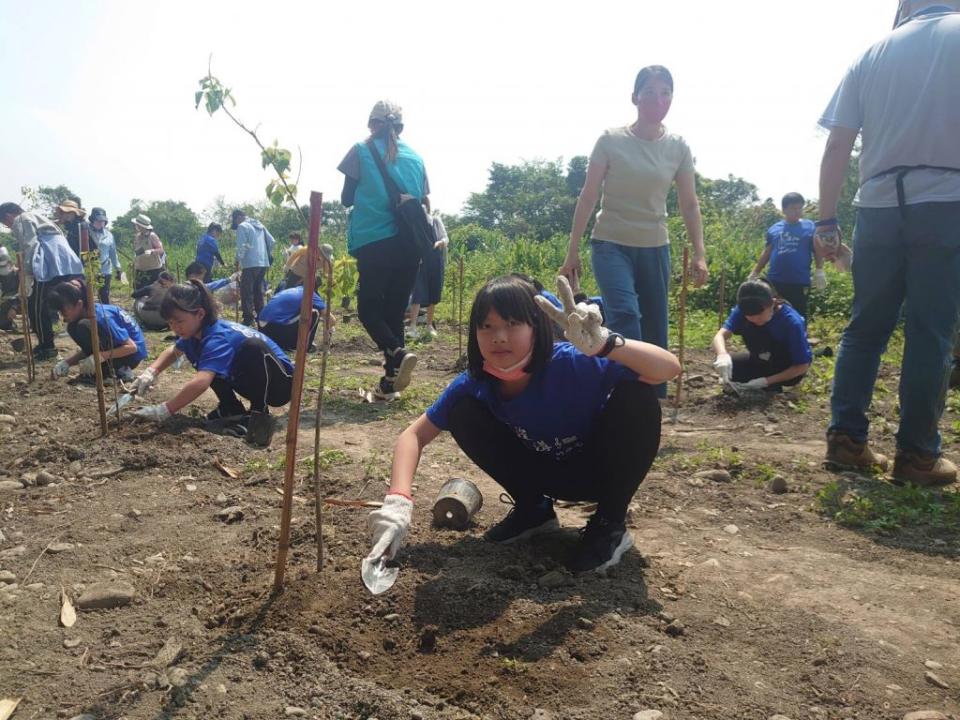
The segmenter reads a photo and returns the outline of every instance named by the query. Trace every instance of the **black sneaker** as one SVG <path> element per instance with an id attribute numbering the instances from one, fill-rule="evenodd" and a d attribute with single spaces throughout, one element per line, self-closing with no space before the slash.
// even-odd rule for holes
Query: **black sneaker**
<path id="1" fill-rule="evenodd" d="M 604 518 L 594 515 L 580 532 L 580 537 L 566 564 L 570 571 L 576 573 L 591 571 L 601 572 L 619 563 L 622 556 L 633 544 L 633 539 L 623 522 L 614 523 Z"/>
<path id="2" fill-rule="evenodd" d="M 247 428 L 246 441 L 250 444 L 257 447 L 268 447 L 271 443 L 275 430 L 275 424 L 273 418 L 266 412 L 251 411 L 246 427 Z"/>
<path id="3" fill-rule="evenodd" d="M 247 414 L 245 410 L 242 406 L 234 409 L 225 409 L 222 405 L 218 405 L 214 410 L 208 413 L 205 417 L 206 420 L 211 422 L 222 421 L 236 420 L 240 418 L 244 418 Z"/>
<path id="4" fill-rule="evenodd" d="M 500 544 L 510 544 L 540 534 L 554 531 L 559 528 L 559 523 L 553 508 L 552 500 L 545 498 L 535 504 L 522 506 L 514 505 L 506 517 L 502 520 L 488 529 L 484 534 L 484 540 Z M 501 495 L 501 500 L 513 504 L 509 496 Z"/>
<path id="5" fill-rule="evenodd" d="M 45 361 L 57 357 L 57 352 L 56 348 L 36 348 L 33 352 L 34 361 Z"/>
<path id="6" fill-rule="evenodd" d="M 393 356 L 387 364 L 385 376 L 388 380 L 392 381 L 393 391 L 399 392 L 407 388 L 412 378 L 413 371 L 417 363 L 417 356 L 413 353 L 402 348 L 398 348 Z"/>

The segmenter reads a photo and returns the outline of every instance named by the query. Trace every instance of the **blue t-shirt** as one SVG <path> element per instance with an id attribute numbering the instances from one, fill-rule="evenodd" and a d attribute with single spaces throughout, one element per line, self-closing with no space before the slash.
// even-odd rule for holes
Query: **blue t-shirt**
<path id="1" fill-rule="evenodd" d="M 813 221 L 802 219 L 795 223 L 788 223 L 782 220 L 769 227 L 766 236 L 766 244 L 772 248 L 769 264 L 768 278 L 774 283 L 778 282 L 810 286 L 811 277 L 810 268 L 814 253 L 813 240 L 816 226 Z"/>
<path id="2" fill-rule="evenodd" d="M 426 412 L 428 419 L 441 430 L 449 429 L 449 415 L 456 402 L 465 397 L 473 397 L 485 404 L 496 418 L 510 427 L 528 448 L 549 454 L 559 460 L 579 450 L 590 432 L 616 383 L 623 380 L 638 380 L 633 370 L 608 359 L 585 356 L 568 342 L 555 343 L 552 357 L 544 369 L 534 375 L 522 393 L 511 400 L 500 399 L 498 391 L 499 382 L 485 374 L 482 379 L 473 379 L 467 371 L 456 377 Z"/>
<path id="3" fill-rule="evenodd" d="M 773 315 L 770 321 L 762 326 L 756 326 L 749 322 L 739 308 L 735 306 L 723 326 L 728 331 L 738 335 L 758 331 L 767 331 L 772 342 L 786 347 L 793 365 L 809 364 L 812 360 L 812 352 L 807 340 L 804 318 L 792 307 L 788 304 L 783 304 Z"/>
<path id="4" fill-rule="evenodd" d="M 293 364 L 278 345 L 272 340 L 254 329 L 231 321 L 219 320 L 204 328 L 200 339 L 192 338 L 179 338 L 174 346 L 184 354 L 197 371 L 208 371 L 230 382 L 234 381 L 233 365 L 238 348 L 246 339 L 255 337 L 263 340 L 273 354 L 285 367 L 288 372 L 292 373 L 294 369 Z"/>
<path id="5" fill-rule="evenodd" d="M 118 347 L 128 340 L 132 340 L 138 348 L 133 357 L 138 361 L 143 361 L 147 356 L 147 349 L 144 335 L 136 320 L 119 306 L 95 304 L 95 309 L 98 327 L 101 333 L 109 333 L 114 347 Z"/>
<path id="6" fill-rule="evenodd" d="M 303 285 L 278 292 L 266 305 L 259 314 L 259 321 L 261 325 L 268 323 L 276 323 L 285 325 L 296 321 L 299 317 L 301 305 L 303 298 Z M 321 312 L 325 308 L 325 304 L 315 291 L 313 297 L 313 308 Z"/>
<path id="7" fill-rule="evenodd" d="M 198 243 L 196 254 L 196 261 L 204 265 L 208 271 L 212 269 L 214 261 L 219 255 L 219 248 L 217 240 L 209 234 L 205 234 Z"/>
<path id="8" fill-rule="evenodd" d="M 226 286 L 231 282 L 231 278 L 223 278 L 221 279 L 215 280 L 205 284 L 208 291 L 213 292 L 222 288 Z"/>

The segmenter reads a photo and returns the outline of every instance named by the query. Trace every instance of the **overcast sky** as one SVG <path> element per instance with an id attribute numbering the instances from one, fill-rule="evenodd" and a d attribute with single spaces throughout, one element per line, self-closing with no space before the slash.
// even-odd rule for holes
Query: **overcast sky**
<path id="1" fill-rule="evenodd" d="M 343 179 L 335 168 L 352 143 L 364 138 L 370 106 L 381 97 L 394 99 L 404 107 L 405 138 L 426 160 L 435 208 L 457 213 L 470 192 L 484 189 L 490 164 L 587 155 L 601 131 L 635 119 L 629 96 L 637 69 L 649 64 L 666 64 L 676 80 L 674 103 L 666 124 L 690 143 L 700 172 L 709 177 L 741 176 L 758 185 L 763 198 L 795 190 L 816 198 L 818 166 L 824 138 L 815 123 L 844 71 L 856 56 L 890 29 L 896 0 L 777 0 L 624 2 L 442 1 L 379 2 L 186 2 L 1 0 L 0 53 L 5 76 L 0 107 L 0 201 L 20 199 L 20 186 L 67 184 L 88 206 L 103 205 L 111 217 L 126 211 L 132 198 L 183 200 L 200 213 L 219 194 L 230 200 L 260 200 L 270 176 L 260 167 L 257 147 L 224 116 L 194 110 L 192 98 L 212 52 L 214 73 L 234 89 L 239 117 L 260 128 L 263 139 L 304 153 L 300 200 L 306 203 L 311 188 L 338 199 Z"/>

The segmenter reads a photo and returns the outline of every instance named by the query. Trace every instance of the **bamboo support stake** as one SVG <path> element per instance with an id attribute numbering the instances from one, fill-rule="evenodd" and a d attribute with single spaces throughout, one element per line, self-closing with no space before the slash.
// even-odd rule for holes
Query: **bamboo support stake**
<path id="1" fill-rule="evenodd" d="M 685 352 L 685 322 L 689 264 L 689 251 L 688 246 L 684 245 L 683 253 L 682 281 L 679 302 L 678 347 L 678 357 L 681 369 L 677 377 L 673 418 L 675 423 L 678 416 L 682 396 Z"/>
<path id="2" fill-rule="evenodd" d="M 294 478 L 301 403 L 306 364 L 306 354 L 313 309 L 312 298 L 314 292 L 318 253 L 319 226 L 322 213 L 322 193 L 311 192 L 311 222 L 307 258 L 307 271 L 303 281 L 303 299 L 301 303 L 295 358 L 295 368 L 286 436 L 286 446 L 282 512 L 273 592 L 277 593 L 282 590 L 289 547 Z"/>
<path id="3" fill-rule="evenodd" d="M 325 262 L 327 271 L 326 275 L 324 329 L 320 379 L 320 385 L 318 391 L 315 425 L 314 452 L 313 461 L 313 478 L 315 498 L 315 512 L 317 559 L 317 572 L 322 571 L 324 553 L 322 532 L 323 528 L 322 509 L 323 500 L 321 494 L 319 470 L 320 460 L 320 431 L 323 414 L 323 405 L 328 357 L 331 340 L 331 311 L 333 276 L 332 260 Z"/>
<path id="4" fill-rule="evenodd" d="M 718 324 L 718 327 L 722 327 L 725 317 L 725 267 L 722 267 L 719 288 Z"/>
<path id="5" fill-rule="evenodd" d="M 95 275 L 89 248 L 89 238 L 88 229 L 86 223 L 80 223 L 80 243 L 81 257 L 85 271 L 87 315 L 90 325 L 92 352 L 94 359 L 98 406 L 102 436 L 106 435 L 108 430 L 99 338 L 99 329 L 97 321 L 93 286 L 95 282 Z"/>
<path id="6" fill-rule="evenodd" d="M 26 355 L 28 382 L 32 383 L 35 378 L 35 368 L 28 316 L 28 297 L 26 291 L 26 283 L 25 270 L 23 262 L 23 253 L 17 253 L 17 262 L 19 277 L 19 291 L 21 322 L 24 341 L 24 351 Z M 37 296 L 39 299 L 39 292 Z"/>
<path id="7" fill-rule="evenodd" d="M 458 259 L 459 279 L 458 283 L 459 287 L 458 325 L 458 363 L 463 355 L 463 344 L 462 340 L 463 330 L 464 285 L 464 267 L 465 267 L 463 255 L 461 254 Z"/>

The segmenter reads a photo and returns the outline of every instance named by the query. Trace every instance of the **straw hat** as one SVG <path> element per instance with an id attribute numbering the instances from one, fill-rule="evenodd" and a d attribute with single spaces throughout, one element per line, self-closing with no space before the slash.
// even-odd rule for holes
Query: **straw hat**
<path id="1" fill-rule="evenodd" d="M 132 220 L 132 223 L 139 228 L 149 230 L 153 230 L 151 219 L 146 215 L 141 213 L 137 217 Z"/>
<path id="2" fill-rule="evenodd" d="M 66 214 L 75 213 L 79 218 L 83 218 L 86 214 L 85 210 L 81 208 L 77 202 L 73 200 L 66 200 L 57 207 L 62 213 Z"/>

